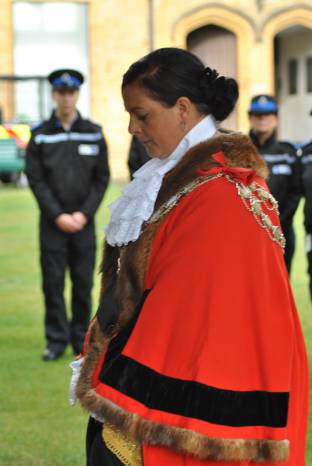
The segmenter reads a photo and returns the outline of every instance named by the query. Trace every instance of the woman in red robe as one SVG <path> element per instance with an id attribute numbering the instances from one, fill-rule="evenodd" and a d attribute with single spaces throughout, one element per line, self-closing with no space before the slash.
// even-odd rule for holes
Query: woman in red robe
<path id="1" fill-rule="evenodd" d="M 225 119 L 234 107 L 238 94 L 237 84 L 203 65 L 193 54 L 179 49 L 159 49 L 133 64 L 124 76 L 122 90 L 125 107 L 130 116 L 129 131 L 144 144 L 153 159 L 137 171 L 121 197 L 110 206 L 112 215 L 107 231 L 99 309 L 88 334 L 84 354 L 80 360 L 82 368 L 76 391 L 81 403 L 91 414 L 87 439 L 88 465 L 201 466 L 268 465 L 304 466 L 308 403 L 308 378 L 305 345 L 283 258 L 284 239 L 279 222 L 277 204 L 268 191 L 265 183 L 266 167 L 247 136 L 218 129 L 216 122 Z"/>

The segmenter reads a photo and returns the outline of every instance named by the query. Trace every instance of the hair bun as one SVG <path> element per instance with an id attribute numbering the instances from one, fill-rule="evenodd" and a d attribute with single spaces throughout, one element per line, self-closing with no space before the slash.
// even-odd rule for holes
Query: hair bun
<path id="1" fill-rule="evenodd" d="M 222 76 L 217 79 L 216 84 L 216 88 L 217 96 L 220 95 L 224 94 L 229 98 L 237 99 L 238 97 L 238 88 L 237 84 L 235 80 L 230 78 L 226 78 Z"/>
<path id="2" fill-rule="evenodd" d="M 219 73 L 214 69 L 209 68 L 211 67 L 206 67 L 203 71 L 202 76 L 207 82 L 209 84 L 213 84 L 217 79 L 219 75 Z"/>
<path id="3" fill-rule="evenodd" d="M 238 90 L 238 86 L 235 80 L 233 79 L 220 76 L 216 70 L 206 67 L 203 71 L 200 80 L 200 86 L 204 95 L 204 99 L 209 108 L 212 115 L 219 121 L 224 120 L 233 110 L 239 94 Z"/>
<path id="4" fill-rule="evenodd" d="M 204 97 L 207 102 L 211 100 L 215 94 L 216 90 L 216 82 L 219 75 L 217 71 L 214 69 L 209 68 L 211 67 L 206 67 L 202 72 L 200 78 L 200 86 L 202 90 Z"/>
<path id="5" fill-rule="evenodd" d="M 237 83 L 234 79 L 222 77 L 219 77 L 216 82 L 216 91 L 214 105 L 212 109 L 212 113 L 218 121 L 222 121 L 232 112 L 234 108 L 239 95 L 239 91 Z"/>

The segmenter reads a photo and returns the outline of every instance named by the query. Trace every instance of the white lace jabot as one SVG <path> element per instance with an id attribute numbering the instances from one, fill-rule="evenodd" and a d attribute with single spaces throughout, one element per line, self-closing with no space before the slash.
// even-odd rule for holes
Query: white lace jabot
<path id="1" fill-rule="evenodd" d="M 115 201 L 109 205 L 111 216 L 110 222 L 106 228 L 106 240 L 112 246 L 122 246 L 138 239 L 143 223 L 149 219 L 153 213 L 157 196 L 161 186 L 164 175 L 174 167 L 191 147 L 212 137 L 216 131 L 216 126 L 214 118 L 209 114 L 199 122 L 196 126 L 192 128 L 168 157 L 164 159 L 153 158 L 134 173 L 134 179 L 122 190 L 123 194 Z"/>

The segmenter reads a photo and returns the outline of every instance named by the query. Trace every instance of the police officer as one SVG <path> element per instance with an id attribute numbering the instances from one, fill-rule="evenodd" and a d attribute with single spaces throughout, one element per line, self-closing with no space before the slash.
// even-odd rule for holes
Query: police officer
<path id="1" fill-rule="evenodd" d="M 286 239 L 285 260 L 288 272 L 290 273 L 291 267 L 291 263 L 295 247 L 295 235 L 293 225 L 293 218 L 300 199 L 300 168 L 295 146 L 289 142 L 277 140 L 278 108 L 276 100 L 271 95 L 258 95 L 252 98 L 249 108 L 250 136 L 257 149 L 266 162 L 269 169 L 269 176 L 267 182 L 270 191 L 279 203 L 280 219 L 282 228 Z"/>
<path id="2" fill-rule="evenodd" d="M 301 179 L 303 195 L 305 200 L 304 207 L 304 223 L 306 234 L 306 250 L 308 262 L 308 273 L 310 278 L 309 281 L 310 296 L 312 301 L 312 140 L 302 145 L 299 150 L 301 155 L 300 159 L 301 163 Z M 312 110 L 310 114 L 312 116 Z"/>
<path id="3" fill-rule="evenodd" d="M 133 173 L 143 166 L 146 162 L 150 160 L 150 157 L 147 152 L 143 144 L 134 136 L 133 136 L 131 140 L 130 151 L 129 149 L 128 160 L 128 166 L 131 180 L 133 177 Z"/>
<path id="4" fill-rule="evenodd" d="M 49 119 L 33 129 L 31 138 L 26 153 L 26 172 L 31 188 L 40 208 L 40 258 L 42 274 L 42 284 L 45 300 L 45 332 L 47 345 L 42 357 L 46 361 L 55 360 L 62 355 L 69 342 L 75 353 L 80 354 L 91 311 L 91 294 L 95 261 L 95 238 L 94 215 L 102 200 L 109 181 L 109 172 L 106 143 L 102 133 L 101 127 L 86 119 L 82 118 L 76 107 L 79 95 L 79 89 L 84 80 L 82 74 L 75 70 L 63 69 L 55 71 L 49 75 L 48 79 L 52 86 L 52 94 L 56 107 Z M 72 283 L 72 294 L 71 298 L 72 318 L 70 323 L 67 319 L 64 298 L 64 284 L 65 272 L 68 267 Z"/>

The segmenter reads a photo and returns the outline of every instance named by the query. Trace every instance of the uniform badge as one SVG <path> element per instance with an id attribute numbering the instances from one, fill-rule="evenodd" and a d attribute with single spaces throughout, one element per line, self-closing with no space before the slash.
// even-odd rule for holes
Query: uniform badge
<path id="1" fill-rule="evenodd" d="M 78 147 L 78 151 L 79 155 L 86 156 L 97 156 L 99 153 L 99 149 L 98 145 L 94 144 L 80 144 Z"/>

